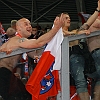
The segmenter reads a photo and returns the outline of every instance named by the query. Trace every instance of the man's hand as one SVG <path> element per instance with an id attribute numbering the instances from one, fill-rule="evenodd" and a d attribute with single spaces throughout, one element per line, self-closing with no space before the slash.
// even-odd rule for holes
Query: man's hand
<path id="1" fill-rule="evenodd" d="M 13 51 L 11 49 L 7 49 L 7 42 L 5 43 L 1 46 L 0 47 L 0 52 L 6 52 L 4 53 L 9 54 Z"/>
<path id="2" fill-rule="evenodd" d="M 90 31 L 88 30 L 82 30 L 78 32 L 78 34 L 82 34 L 85 33 L 87 35 L 91 34 L 90 33 Z"/>
<path id="3" fill-rule="evenodd" d="M 0 47 L 0 52 L 5 52 L 7 55 L 11 53 L 13 51 L 11 49 L 1 48 Z"/>
<path id="4" fill-rule="evenodd" d="M 98 0 L 98 8 L 96 9 L 100 10 L 100 0 Z"/>
<path id="5" fill-rule="evenodd" d="M 64 36 L 68 36 L 77 34 L 75 29 L 75 32 L 74 30 L 70 32 L 70 31 L 63 30 L 63 34 Z"/>
<path id="6" fill-rule="evenodd" d="M 65 14 L 62 13 L 60 17 L 56 17 L 54 21 L 54 27 L 57 27 L 55 28 L 59 29 L 64 25 L 65 19 L 63 15 Z"/>
<path id="7" fill-rule="evenodd" d="M 1 46 L 0 47 L 0 52 L 5 52 L 5 49 L 7 45 L 7 43 L 5 43 Z"/>

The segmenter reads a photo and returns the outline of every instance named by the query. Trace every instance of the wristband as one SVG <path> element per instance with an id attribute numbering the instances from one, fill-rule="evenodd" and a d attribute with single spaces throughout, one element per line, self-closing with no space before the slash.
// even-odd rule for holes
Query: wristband
<path id="1" fill-rule="evenodd" d="M 95 9 L 97 10 L 94 11 L 100 12 L 100 10 Z"/>

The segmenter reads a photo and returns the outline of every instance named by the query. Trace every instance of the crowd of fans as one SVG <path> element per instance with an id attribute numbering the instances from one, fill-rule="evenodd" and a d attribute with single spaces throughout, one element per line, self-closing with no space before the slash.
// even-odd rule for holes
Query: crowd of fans
<path id="1" fill-rule="evenodd" d="M 13 71 L 15 75 L 16 76 L 22 80 L 24 84 L 26 83 L 29 77 L 36 66 L 39 60 L 39 58 L 40 58 L 44 48 L 39 49 L 41 50 L 35 50 L 35 52 L 38 52 L 37 55 L 34 55 L 34 59 L 26 55 L 28 54 L 24 53 L 23 52 L 22 58 L 21 58 L 16 66 Z M 17 20 L 11 20 L 11 24 L 10 27 L 7 28 L 7 30 L 5 30 L 1 22 L 0 23 L 0 46 L 4 43 L 10 39 L 8 38 L 10 38 L 16 35 L 17 34 L 16 29 L 16 24 Z M 43 29 L 42 29 L 40 25 L 32 25 L 32 33 L 30 37 L 27 38 L 30 39 L 37 39 L 42 35 L 49 31 L 49 30 L 52 28 L 48 26 Z"/>
<path id="2" fill-rule="evenodd" d="M 43 48 L 40 48 L 42 49 L 35 52 L 40 52 L 39 55 L 35 55 L 34 58 L 35 59 L 33 59 L 29 57 L 28 57 L 26 53 L 23 54 L 21 59 L 20 59 L 18 63 L 14 69 L 14 71 L 13 71 L 17 77 L 22 79 L 22 81 L 26 81 L 27 80 L 37 64 L 40 57 L 43 51 Z M 0 23 L 0 46 L 4 43 L 9 40 L 9 38 L 13 37 L 13 35 L 14 37 L 16 33 L 17 35 L 16 28 L 16 24 L 17 20 L 11 20 L 11 26 L 6 29 L 8 30 L 5 30 L 1 22 Z M 27 38 L 30 39 L 37 39 L 42 35 L 48 31 L 49 28 L 49 31 L 51 27 L 48 27 L 48 24 L 46 28 L 42 29 L 40 25 L 32 25 L 32 33 L 30 37 Z M 27 65 L 28 67 L 28 68 L 26 67 Z"/>

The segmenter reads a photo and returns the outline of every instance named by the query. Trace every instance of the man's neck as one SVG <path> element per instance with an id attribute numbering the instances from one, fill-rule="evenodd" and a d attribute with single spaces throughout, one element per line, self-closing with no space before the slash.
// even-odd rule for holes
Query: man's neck
<path id="1" fill-rule="evenodd" d="M 22 35 L 19 33 L 18 33 L 15 35 L 19 37 L 22 38 Z"/>

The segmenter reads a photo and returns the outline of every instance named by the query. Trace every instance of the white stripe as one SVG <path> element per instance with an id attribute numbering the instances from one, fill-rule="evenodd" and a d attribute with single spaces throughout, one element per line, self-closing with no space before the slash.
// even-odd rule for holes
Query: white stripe
<path id="1" fill-rule="evenodd" d="M 78 94 L 76 93 L 69 99 L 71 100 Z"/>
<path id="2" fill-rule="evenodd" d="M 53 67 L 54 70 L 60 70 L 61 66 L 61 44 L 64 38 L 63 35 L 62 29 L 61 27 L 57 33 L 53 38 L 48 44 L 44 51 L 44 52 L 47 51 L 51 51 L 51 53 L 55 58 L 55 63 Z"/>

